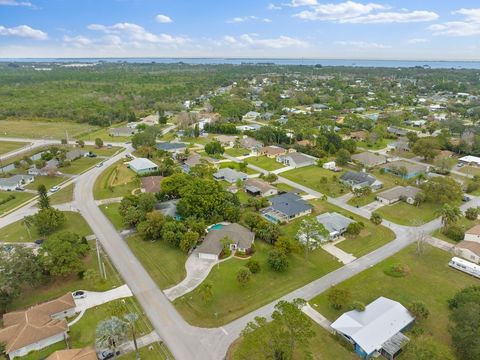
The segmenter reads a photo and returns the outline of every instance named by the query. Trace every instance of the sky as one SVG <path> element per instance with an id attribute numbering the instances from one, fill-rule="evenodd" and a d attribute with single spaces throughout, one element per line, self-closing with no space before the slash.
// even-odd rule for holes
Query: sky
<path id="1" fill-rule="evenodd" d="M 358 59 L 424 60 L 480 60 L 480 0 L 370 0 L 325 1 L 318 0 L 96 0 L 0 0 L 0 58 L 81 57 L 210 57 L 277 58 Z"/>

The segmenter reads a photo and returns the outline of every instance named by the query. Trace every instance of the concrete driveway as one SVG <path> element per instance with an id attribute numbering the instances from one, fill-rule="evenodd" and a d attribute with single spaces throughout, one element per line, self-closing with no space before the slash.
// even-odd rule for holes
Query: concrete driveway
<path id="1" fill-rule="evenodd" d="M 133 295 L 128 285 L 122 285 L 122 286 L 103 292 L 96 292 L 86 291 L 87 296 L 83 299 L 75 299 L 76 308 L 75 309 L 76 312 L 81 312 L 93 307 L 115 300 L 119 299 L 133 296 Z"/>
<path id="2" fill-rule="evenodd" d="M 362 207 L 362 211 L 363 210 L 370 212 L 373 212 L 382 207 L 386 205 L 380 202 L 375 200 L 375 201 L 372 202 Z"/>

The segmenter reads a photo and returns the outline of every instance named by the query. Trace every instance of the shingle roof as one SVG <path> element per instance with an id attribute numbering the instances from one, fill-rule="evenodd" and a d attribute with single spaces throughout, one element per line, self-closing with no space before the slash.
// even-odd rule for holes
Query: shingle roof
<path id="1" fill-rule="evenodd" d="M 480 225 L 476 225 L 474 226 L 465 232 L 465 234 L 476 235 L 480 235 Z"/>
<path id="2" fill-rule="evenodd" d="M 218 255 L 220 254 L 223 248 L 222 239 L 226 237 L 233 241 L 234 244 L 241 248 L 250 248 L 255 238 L 255 234 L 243 226 L 236 223 L 225 225 L 219 229 L 211 229 L 205 237 L 202 243 L 199 247 L 199 252 L 204 253 L 208 253 Z"/>
<path id="3" fill-rule="evenodd" d="M 415 198 L 415 197 L 421 190 L 417 188 L 410 186 L 402 187 L 404 186 L 397 186 L 393 188 L 382 192 L 377 194 L 377 197 L 381 197 L 388 200 L 393 200 L 398 199 L 402 197 L 408 197 Z"/>
<path id="4" fill-rule="evenodd" d="M 359 162 L 364 165 L 369 166 L 373 166 L 385 163 L 387 160 L 386 156 L 370 152 L 367 151 L 362 153 L 353 155 L 352 159 Z"/>
<path id="5" fill-rule="evenodd" d="M 468 241 L 464 240 L 460 242 L 454 247 L 462 249 L 466 249 L 472 252 L 478 256 L 480 256 L 480 243 L 473 241 Z"/>
<path id="6" fill-rule="evenodd" d="M 270 198 L 271 207 L 275 210 L 290 217 L 295 215 L 312 209 L 311 205 L 296 194 L 290 192 L 279 195 Z"/>
<path id="7" fill-rule="evenodd" d="M 142 177 L 141 180 L 142 186 L 145 190 L 147 192 L 151 193 L 155 193 L 160 191 L 160 184 L 164 177 L 160 176 L 149 176 L 147 177 Z"/>
<path id="8" fill-rule="evenodd" d="M 354 184 L 358 184 L 367 183 L 371 186 L 376 180 L 376 178 L 369 174 L 365 172 L 358 172 L 348 171 L 340 177 L 341 180 L 350 182 Z"/>
<path id="9" fill-rule="evenodd" d="M 293 152 L 285 156 L 285 157 L 289 157 L 297 164 L 307 163 L 311 163 L 315 161 L 315 159 L 314 158 L 309 156 L 302 153 L 297 152 Z"/>
<path id="10" fill-rule="evenodd" d="M 322 224 L 329 233 L 339 232 L 345 230 L 347 226 L 355 221 L 345 216 L 335 212 L 331 213 L 324 213 L 316 217 L 317 221 Z"/>
<path id="11" fill-rule="evenodd" d="M 228 182 L 233 183 L 237 181 L 239 179 L 245 179 L 249 176 L 245 173 L 234 170 L 230 168 L 222 168 L 212 175 L 217 179 L 223 179 Z"/>
<path id="12" fill-rule="evenodd" d="M 262 193 L 265 193 L 270 190 L 276 190 L 276 188 L 265 181 L 257 178 L 250 178 L 245 181 L 245 187 L 248 187 L 255 188 Z"/>
<path id="13" fill-rule="evenodd" d="M 97 360 L 97 356 L 95 350 L 91 347 L 85 347 L 87 348 L 77 349 L 59 350 L 50 355 L 46 360 Z"/>
<path id="14" fill-rule="evenodd" d="M 160 143 L 156 143 L 155 147 L 160 150 L 168 151 L 173 150 L 177 150 L 186 148 L 186 145 L 183 143 L 164 142 L 158 142 Z"/>

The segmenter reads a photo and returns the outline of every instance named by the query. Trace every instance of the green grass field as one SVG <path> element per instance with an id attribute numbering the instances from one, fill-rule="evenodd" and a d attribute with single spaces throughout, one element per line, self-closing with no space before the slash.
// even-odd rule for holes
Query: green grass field
<path id="1" fill-rule="evenodd" d="M 145 268 L 153 279 L 161 289 L 166 289 L 181 282 L 186 275 L 185 264 L 187 258 L 186 254 L 164 242 L 160 241 L 146 241 L 135 235 L 129 237 L 127 240 L 129 247 Z"/>
<path id="2" fill-rule="evenodd" d="M 469 166 L 464 166 L 457 171 L 459 171 L 466 174 L 474 176 L 480 176 L 480 169 L 479 167 Z"/>
<path id="3" fill-rule="evenodd" d="M 247 174 L 257 174 L 258 172 L 249 168 L 243 169 L 245 170 L 240 170 L 240 164 L 232 161 L 233 162 L 228 161 L 230 162 L 225 162 L 219 163 L 219 167 L 222 168 L 230 168 L 234 169 L 238 171 L 241 171 Z"/>
<path id="4" fill-rule="evenodd" d="M 366 196 L 356 197 L 354 197 L 347 201 L 347 204 L 354 206 L 356 206 L 361 207 L 371 203 L 371 202 L 375 201 L 377 193 L 372 193 Z"/>
<path id="5" fill-rule="evenodd" d="M 0 242 L 31 242 L 40 238 L 34 226 L 30 227 L 30 235 L 22 220 L 20 220 L 2 228 L 0 235 Z M 66 216 L 66 223 L 57 230 L 51 236 L 63 231 L 68 231 L 76 233 L 81 236 L 91 235 L 93 232 L 80 214 L 75 212 L 67 212 L 64 212 Z"/>
<path id="6" fill-rule="evenodd" d="M 105 156 L 110 157 L 112 156 L 118 151 L 123 148 L 113 146 L 109 148 L 106 145 L 100 148 L 95 147 L 97 146 L 91 145 L 85 145 L 82 150 L 89 151 L 99 156 Z"/>
<path id="7" fill-rule="evenodd" d="M 94 186 L 94 199 L 105 199 L 125 196 L 131 193 L 135 189 L 139 187 L 139 183 L 135 173 L 126 167 L 122 160 L 105 169 L 97 179 Z"/>
<path id="8" fill-rule="evenodd" d="M 67 180 L 67 178 L 62 176 L 37 176 L 33 182 L 25 186 L 26 189 L 35 190 L 37 190 L 38 186 L 44 184 L 47 190 L 48 190 L 52 187 L 61 183 L 66 180 Z"/>
<path id="9" fill-rule="evenodd" d="M 16 192 L 0 191 L 0 201 L 5 199 L 12 195 L 15 196 L 15 199 L 10 200 L 4 204 L 0 205 L 0 216 L 29 200 L 33 198 L 35 195 L 31 193 L 25 192 Z"/>
<path id="10" fill-rule="evenodd" d="M 397 254 L 337 285 L 338 287 L 349 289 L 352 294 L 352 301 L 360 301 L 367 304 L 382 296 L 398 301 L 407 307 L 412 301 L 421 301 L 425 303 L 430 312 L 429 318 L 422 323 L 426 335 L 431 335 L 441 343 L 450 344 L 450 337 L 448 333 L 448 314 L 447 302 L 458 290 L 471 285 L 478 284 L 478 280 L 449 267 L 448 263 L 451 258 L 451 254 L 429 246 L 425 254 L 419 256 L 415 254 L 415 245 L 411 245 Z M 323 293 L 310 301 L 315 309 L 332 321 L 339 317 L 344 310 L 338 311 L 330 306 L 327 299 L 327 293 Z M 407 265 L 410 269 L 410 274 L 404 277 L 397 278 L 385 275 L 384 271 L 395 264 Z"/>
<path id="11" fill-rule="evenodd" d="M 110 142 L 123 142 L 131 140 L 131 136 L 110 136 L 108 130 L 108 128 L 103 128 L 97 129 L 99 128 L 88 131 L 84 131 L 78 138 L 85 141 L 93 141 L 97 138 L 99 138 L 103 140 L 106 145 Z M 118 123 L 115 127 L 121 127 Z"/>
<path id="12" fill-rule="evenodd" d="M 173 356 L 168 349 L 164 343 L 156 342 L 147 347 L 142 347 L 144 348 L 139 349 L 140 359 L 143 360 L 168 360 L 173 359 Z M 130 353 L 123 355 L 118 358 L 121 360 L 136 360 L 135 352 L 130 352 Z"/>
<path id="13" fill-rule="evenodd" d="M 0 141 L 0 155 L 2 155 L 29 145 L 29 143 L 28 142 L 24 142 L 4 141 Z"/>
<path id="14" fill-rule="evenodd" d="M 338 180 L 344 172 L 335 173 L 317 166 L 310 166 L 291 170 L 280 174 L 280 176 L 284 177 L 299 184 L 320 192 L 329 196 L 336 197 L 343 195 L 349 192 L 349 189 L 342 185 Z"/>
<path id="15" fill-rule="evenodd" d="M 71 161 L 70 166 L 59 168 L 59 171 L 66 174 L 74 175 L 82 173 L 87 170 L 91 168 L 103 160 L 102 158 L 95 158 L 84 157 Z"/>
<path id="16" fill-rule="evenodd" d="M 26 120 L 0 120 L 0 135 L 6 137 L 32 138 L 39 139 L 58 139 L 65 138 L 67 131 L 69 137 L 74 138 L 86 132 L 96 129 L 96 127 L 83 123 L 59 121 L 38 121 L 34 120 L 30 121 Z"/>
<path id="17" fill-rule="evenodd" d="M 283 273 L 275 272 L 268 267 L 267 256 L 272 246 L 257 240 L 256 245 L 256 251 L 252 258 L 258 260 L 261 266 L 261 271 L 253 276 L 250 282 L 244 286 L 239 285 L 236 279 L 236 272 L 245 264 L 246 260 L 234 258 L 222 263 L 218 267 L 214 267 L 206 279 L 213 283 L 213 299 L 208 303 L 204 302 L 197 289 L 174 301 L 176 307 L 186 321 L 196 326 L 207 327 L 219 326 L 229 322 L 259 307 L 277 299 L 283 295 L 324 275 L 339 267 L 338 262 L 331 255 L 320 249 L 311 252 L 307 260 L 304 259 L 303 254 L 293 254 L 289 257 L 290 267 Z"/>
<path id="18" fill-rule="evenodd" d="M 62 204 L 67 203 L 73 201 L 73 198 L 74 184 L 72 183 L 58 191 L 54 193 L 50 196 L 50 203 L 53 205 L 58 204 Z"/>
<path id="19" fill-rule="evenodd" d="M 254 157 L 250 157 L 244 160 L 249 164 L 257 166 L 265 170 L 270 171 L 276 170 L 284 167 L 286 166 L 278 162 L 274 159 L 269 158 L 265 156 L 258 156 Z"/>
<path id="20" fill-rule="evenodd" d="M 225 150 L 225 153 L 228 155 L 236 157 L 241 156 L 249 155 L 250 154 L 250 150 L 242 148 L 230 148 Z"/>
<path id="21" fill-rule="evenodd" d="M 293 187 L 287 184 L 283 183 L 276 183 L 272 185 L 274 186 L 280 191 L 290 192 L 294 192 L 300 194 L 306 194 L 303 191 Z"/>
<path id="22" fill-rule="evenodd" d="M 120 203 L 110 203 L 112 204 L 108 204 L 100 205 L 99 208 L 110 221 L 117 230 L 121 230 L 121 229 L 125 228 L 122 217 L 121 216 L 118 211 L 119 207 L 120 207 Z"/>
<path id="23" fill-rule="evenodd" d="M 437 217 L 436 212 L 439 207 L 439 204 L 428 203 L 424 203 L 419 206 L 410 205 L 404 202 L 398 202 L 398 203 L 381 207 L 376 212 L 378 213 L 385 219 L 401 225 L 416 226 L 429 222 Z"/>

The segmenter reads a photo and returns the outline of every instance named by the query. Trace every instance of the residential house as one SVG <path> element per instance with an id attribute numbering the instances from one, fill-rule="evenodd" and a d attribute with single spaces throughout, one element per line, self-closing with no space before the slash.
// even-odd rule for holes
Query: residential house
<path id="1" fill-rule="evenodd" d="M 329 107 L 327 105 L 323 104 L 312 104 L 311 108 L 313 112 L 314 111 L 320 111 L 329 109 Z"/>
<path id="2" fill-rule="evenodd" d="M 281 115 L 279 119 L 276 121 L 281 125 L 286 125 L 288 121 L 288 117 L 285 115 Z"/>
<path id="3" fill-rule="evenodd" d="M 360 172 L 348 171 L 340 177 L 340 180 L 344 185 L 353 189 L 361 189 L 365 187 L 370 187 L 374 191 L 379 190 L 383 185 L 383 183 L 375 178 L 375 177 L 365 172 Z"/>
<path id="4" fill-rule="evenodd" d="M 222 146 L 227 147 L 233 147 L 238 138 L 237 136 L 229 135 L 220 135 L 215 137 L 215 141 L 216 139 Z"/>
<path id="5" fill-rule="evenodd" d="M 395 188 L 389 189 L 377 194 L 376 199 L 383 204 L 389 205 L 397 202 L 402 200 L 412 205 L 415 203 L 416 195 L 422 191 L 418 188 L 410 186 L 402 187 L 404 186 L 396 186 Z"/>
<path id="6" fill-rule="evenodd" d="M 318 222 L 322 224 L 329 233 L 327 240 L 331 241 L 336 239 L 345 233 L 347 229 L 350 224 L 355 222 L 355 221 L 343 215 L 336 212 L 328 212 L 317 216 L 316 218 Z"/>
<path id="7" fill-rule="evenodd" d="M 368 137 L 368 132 L 361 130 L 363 131 L 358 131 L 352 132 L 350 133 L 350 137 L 351 139 L 363 141 L 367 139 Z"/>
<path id="8" fill-rule="evenodd" d="M 29 175 L 38 176 L 52 176 L 57 174 L 58 172 L 58 167 L 60 166 L 60 162 L 56 159 L 52 159 L 48 161 L 47 161 L 45 166 L 44 167 L 39 169 L 36 165 L 33 165 L 33 166 L 29 168 L 28 173 Z"/>
<path id="9" fill-rule="evenodd" d="M 59 350 L 50 355 L 46 360 L 97 360 L 97 355 L 94 348 L 89 346 L 84 348 L 78 349 L 73 349 Z"/>
<path id="10" fill-rule="evenodd" d="M 276 195 L 278 194 L 278 189 L 273 186 L 269 183 L 264 180 L 257 178 L 250 178 L 245 181 L 244 186 L 245 191 L 249 194 L 256 196 L 266 197 Z"/>
<path id="11" fill-rule="evenodd" d="M 158 170 L 158 168 L 157 164 L 146 158 L 136 158 L 134 159 L 128 163 L 128 167 L 133 170 L 133 171 L 139 175 L 144 175 L 159 171 Z"/>
<path id="12" fill-rule="evenodd" d="M 341 171 L 341 168 L 337 167 L 335 161 L 329 161 L 331 162 L 327 162 L 322 165 L 322 168 L 332 171 L 337 172 Z"/>
<path id="13" fill-rule="evenodd" d="M 480 242 L 463 240 L 456 244 L 453 250 L 454 254 L 467 260 L 475 263 L 480 265 Z"/>
<path id="14" fill-rule="evenodd" d="M 0 178 L 0 190 L 9 191 L 13 191 L 20 188 L 23 188 L 23 186 L 28 184 L 34 181 L 34 179 L 35 179 L 33 175 L 16 175 L 6 178 Z"/>
<path id="15" fill-rule="evenodd" d="M 364 311 L 353 310 L 346 312 L 330 325 L 336 332 L 352 344 L 355 352 L 363 359 L 368 359 L 375 357 L 379 354 L 390 360 L 394 359 L 398 355 L 409 340 L 402 332 L 408 329 L 413 323 L 415 319 L 404 306 L 397 302 L 384 297 L 380 297 L 366 306 Z"/>
<path id="16" fill-rule="evenodd" d="M 474 226 L 465 232 L 464 240 L 469 241 L 480 243 L 480 225 L 476 225 Z"/>
<path id="17" fill-rule="evenodd" d="M 162 176 L 147 176 L 141 178 L 141 187 L 143 192 L 152 193 L 156 193 L 160 191 L 161 187 L 161 181 L 162 181 L 164 177 Z"/>
<path id="18" fill-rule="evenodd" d="M 398 160 L 386 164 L 381 167 L 387 172 L 389 172 L 406 179 L 410 179 L 422 173 L 427 173 L 428 167 L 420 164 L 414 163 L 409 162 L 404 160 Z"/>
<path id="19" fill-rule="evenodd" d="M 68 151 L 65 155 L 66 160 L 72 161 L 86 156 L 90 152 L 78 149 L 76 149 L 74 150 Z"/>
<path id="20" fill-rule="evenodd" d="M 191 169 L 195 166 L 200 164 L 201 162 L 201 155 L 197 153 L 193 152 L 192 152 L 188 155 L 187 159 L 184 160 L 182 164 L 182 168 L 184 172 L 189 173 Z"/>
<path id="21" fill-rule="evenodd" d="M 256 152 L 263 147 L 263 143 L 251 137 L 247 137 L 249 136 L 241 138 L 240 141 L 240 146 L 253 152 Z"/>
<path id="22" fill-rule="evenodd" d="M 253 120 L 259 117 L 260 117 L 261 114 L 259 112 L 253 111 L 249 111 L 241 118 L 244 120 Z"/>
<path id="23" fill-rule="evenodd" d="M 465 156 L 458 159 L 459 163 L 460 163 L 473 166 L 480 166 L 480 157 L 479 157 L 468 155 L 469 156 Z"/>
<path id="24" fill-rule="evenodd" d="M 218 260 L 222 253 L 224 246 L 223 239 L 227 238 L 230 242 L 229 246 L 231 251 L 237 251 L 243 253 L 248 253 L 251 249 L 255 238 L 255 234 L 240 224 L 234 223 L 229 224 L 217 224 L 211 227 L 200 245 L 197 249 L 198 255 L 200 259 L 213 260 Z"/>
<path id="25" fill-rule="evenodd" d="M 397 141 L 392 143 L 389 147 L 398 152 L 403 152 L 410 151 L 410 147 L 409 140 L 406 138 L 399 138 Z"/>
<path id="26" fill-rule="evenodd" d="M 187 146 L 185 143 L 173 142 L 158 142 L 160 143 L 156 143 L 155 147 L 159 150 L 166 151 L 172 153 L 176 153 L 183 152 L 186 150 Z"/>
<path id="27" fill-rule="evenodd" d="M 402 137 L 407 135 L 409 131 L 405 129 L 392 126 L 388 126 L 390 127 L 387 127 L 387 132 L 394 135 L 398 136 L 402 136 Z"/>
<path id="28" fill-rule="evenodd" d="M 108 131 L 109 135 L 115 137 L 127 137 L 135 134 L 138 131 L 134 128 L 133 128 L 126 126 L 128 127 L 110 128 Z"/>
<path id="29" fill-rule="evenodd" d="M 284 155 L 287 154 L 287 150 L 281 147 L 277 146 L 269 145 L 271 146 L 266 146 L 261 148 L 258 153 L 261 155 L 267 156 L 267 157 L 271 158 L 275 158 L 280 155 Z"/>
<path id="30" fill-rule="evenodd" d="M 255 131 L 261 128 L 263 126 L 259 124 L 255 124 L 251 123 L 253 124 L 242 125 L 236 126 L 236 129 L 240 131 Z"/>
<path id="31" fill-rule="evenodd" d="M 244 181 L 247 180 L 248 176 L 247 174 L 230 168 L 222 168 L 212 175 L 217 180 L 223 180 L 233 184 L 240 180 L 240 181 Z"/>
<path id="32" fill-rule="evenodd" d="M 313 146 L 314 144 L 311 140 L 303 139 L 305 140 L 296 141 L 297 145 L 306 147 L 309 146 Z"/>
<path id="33" fill-rule="evenodd" d="M 387 161 L 387 157 L 383 155 L 367 151 L 362 153 L 352 155 L 351 159 L 361 164 L 366 168 L 372 168 L 378 165 L 385 164 Z"/>
<path id="34" fill-rule="evenodd" d="M 75 302 L 70 292 L 69 293 L 60 298 L 34 306 L 29 309 L 7 313 L 3 315 L 3 324 L 4 328 L 0 330 L 0 342 L 5 344 L 5 352 L 11 359 L 25 355 L 32 351 L 40 350 L 53 344 L 65 340 L 68 336 L 68 324 L 65 318 L 75 315 Z"/>
<path id="35" fill-rule="evenodd" d="M 271 206 L 261 210 L 261 215 L 268 220 L 275 223 L 284 222 L 288 222 L 292 220 L 311 213 L 313 207 L 306 201 L 296 194 L 291 192 L 287 192 L 273 197 L 269 199 Z"/>
<path id="36" fill-rule="evenodd" d="M 293 152 L 285 155 L 279 155 L 276 160 L 278 162 L 290 167 L 294 168 L 298 168 L 313 165 L 315 164 L 317 159 L 315 157 L 307 155 L 302 153 L 297 152 Z"/>

